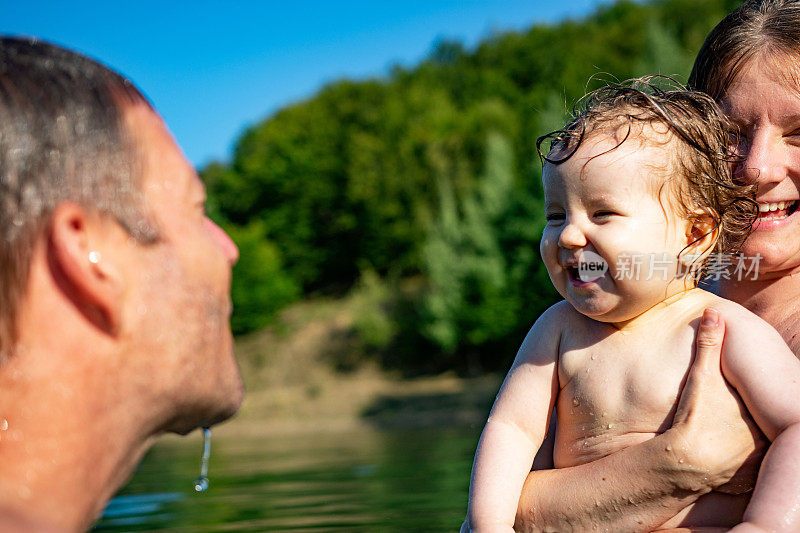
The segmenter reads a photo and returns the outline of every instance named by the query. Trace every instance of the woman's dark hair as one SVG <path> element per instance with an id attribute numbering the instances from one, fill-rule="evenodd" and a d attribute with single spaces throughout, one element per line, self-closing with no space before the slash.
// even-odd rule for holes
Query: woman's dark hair
<path id="1" fill-rule="evenodd" d="M 782 73 L 797 83 L 800 60 L 800 0 L 749 0 L 724 18 L 708 35 L 696 59 L 687 84 L 692 89 L 703 91 L 719 102 L 724 97 L 730 85 L 745 65 L 755 56 L 759 56 L 764 60 L 776 63 Z"/>

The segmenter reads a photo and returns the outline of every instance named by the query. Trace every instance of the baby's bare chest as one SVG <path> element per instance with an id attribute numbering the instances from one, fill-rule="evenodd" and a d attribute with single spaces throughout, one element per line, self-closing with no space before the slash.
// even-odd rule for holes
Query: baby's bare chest
<path id="1" fill-rule="evenodd" d="M 559 365 L 560 392 L 557 405 L 558 429 L 556 444 L 556 460 L 563 466 L 590 461 L 637 443 L 665 430 L 670 426 L 679 394 L 692 359 L 694 347 L 694 330 L 687 325 L 658 331 L 600 336 L 596 338 L 566 338 L 562 343 Z"/>

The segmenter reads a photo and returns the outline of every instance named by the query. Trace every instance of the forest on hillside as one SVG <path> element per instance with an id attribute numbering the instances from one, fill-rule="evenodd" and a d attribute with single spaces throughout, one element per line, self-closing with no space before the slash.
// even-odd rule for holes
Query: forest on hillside
<path id="1" fill-rule="evenodd" d="M 530 27 L 525 31 L 493 34 L 471 50 L 456 41 L 437 41 L 428 57 L 412 68 L 394 67 L 384 76 L 365 80 L 340 80 L 326 86 L 306 100 L 286 107 L 242 133 L 228 162 L 214 162 L 199 170 L 208 187 L 210 215 L 228 230 L 240 248 L 241 258 L 233 272 L 234 333 L 249 333 L 269 323 L 280 309 L 296 300 L 359 293 L 363 298 L 353 325 L 362 355 L 407 373 L 438 372 L 449 368 L 471 373 L 507 367 L 522 337 L 539 314 L 558 299 L 539 257 L 539 242 L 544 220 L 536 137 L 562 126 L 573 104 L 588 90 L 607 82 L 651 74 L 666 74 L 684 82 L 706 34 L 725 15 L 741 3 L 736 0 L 661 0 L 645 2 L 620 1 L 602 7 L 583 19 Z"/>

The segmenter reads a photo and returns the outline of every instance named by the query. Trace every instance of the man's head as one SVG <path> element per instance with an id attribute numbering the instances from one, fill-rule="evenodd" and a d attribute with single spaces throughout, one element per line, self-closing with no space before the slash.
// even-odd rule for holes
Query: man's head
<path id="1" fill-rule="evenodd" d="M 36 40 L 0 38 L 0 222 L 0 361 L 8 357 L 16 337 L 16 316 L 27 282 L 32 250 L 54 208 L 61 202 L 72 201 L 84 207 L 115 218 L 135 238 L 145 243 L 157 240 L 157 231 L 143 215 L 136 150 L 123 122 L 123 107 L 134 105 L 149 105 L 144 97 L 129 81 L 88 58 Z"/>
<path id="2" fill-rule="evenodd" d="M 120 357 L 103 359 L 110 383 L 129 383 L 145 400 L 156 405 L 149 430 L 189 431 L 194 427 L 216 423 L 234 413 L 242 398 L 241 380 L 233 357 L 230 330 L 230 271 L 239 254 L 227 235 L 204 215 L 204 188 L 155 111 L 131 82 L 97 62 L 70 51 L 34 40 L 0 37 L 0 367 L 30 352 L 30 345 L 49 333 L 42 321 L 74 321 L 66 335 Z M 52 345 L 67 344 L 66 339 L 52 339 Z M 66 309 L 62 317 L 55 309 Z"/>

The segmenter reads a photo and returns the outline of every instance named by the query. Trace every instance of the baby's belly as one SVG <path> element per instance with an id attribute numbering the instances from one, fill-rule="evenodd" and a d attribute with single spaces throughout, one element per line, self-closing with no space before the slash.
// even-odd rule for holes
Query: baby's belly
<path id="1" fill-rule="evenodd" d="M 751 494 L 735 495 L 725 494 L 716 492 L 712 492 L 701 497 L 693 504 L 685 508 L 675 516 L 661 526 L 660 529 L 671 529 L 681 527 L 731 527 L 741 522 L 746 507 L 750 499 Z"/>
<path id="2" fill-rule="evenodd" d="M 591 462 L 612 454 L 618 451 L 651 439 L 658 434 L 654 432 L 642 432 L 638 431 L 626 432 L 614 431 L 613 423 L 611 428 L 606 427 L 603 431 L 597 431 L 587 430 L 584 435 L 564 435 L 559 426 L 553 456 L 555 468 L 565 468 Z"/>

